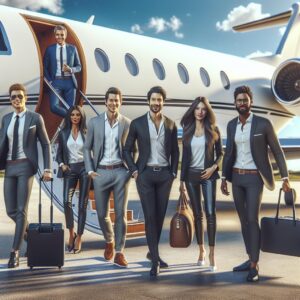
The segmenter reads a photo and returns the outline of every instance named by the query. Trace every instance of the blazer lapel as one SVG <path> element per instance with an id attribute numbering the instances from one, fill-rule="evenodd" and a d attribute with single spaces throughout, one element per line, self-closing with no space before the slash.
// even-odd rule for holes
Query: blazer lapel
<path id="1" fill-rule="evenodd" d="M 166 148 L 170 146 L 171 136 L 170 124 L 169 119 L 164 116 L 165 120 L 164 121 L 165 137 L 164 143 Z M 166 153 L 168 153 L 167 150 Z"/>
<path id="2" fill-rule="evenodd" d="M 124 117 L 123 119 L 122 115 L 119 115 L 118 133 L 119 147 L 119 148 L 120 153 L 122 154 L 122 140 L 124 128 Z M 121 154 L 121 157 L 123 156 Z"/>
<path id="3" fill-rule="evenodd" d="M 150 134 L 149 130 L 148 117 L 148 113 L 147 113 L 143 116 L 145 116 L 144 119 L 145 135 L 146 140 L 145 142 L 146 146 L 148 144 L 150 147 Z"/>
<path id="4" fill-rule="evenodd" d="M 32 115 L 27 111 L 26 110 L 25 117 L 24 129 L 23 136 L 23 145 L 26 145 L 26 143 L 28 136 L 29 128 L 31 123 L 32 117 Z"/>
<path id="5" fill-rule="evenodd" d="M 257 123 L 257 119 L 255 115 L 253 114 L 252 122 L 251 123 L 250 138 L 250 145 L 252 156 L 253 154 L 253 150 L 254 144 L 253 146 L 254 139 L 253 137 L 256 131 Z"/>

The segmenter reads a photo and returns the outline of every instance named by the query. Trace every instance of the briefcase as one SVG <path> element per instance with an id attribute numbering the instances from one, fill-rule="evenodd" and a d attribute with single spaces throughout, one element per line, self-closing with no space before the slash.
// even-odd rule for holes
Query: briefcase
<path id="1" fill-rule="evenodd" d="M 261 220 L 261 250 L 265 252 L 294 256 L 300 256 L 300 220 L 296 219 L 295 210 L 295 205 L 293 201 L 292 205 L 293 217 L 279 217 L 279 209 L 282 191 L 282 189 L 280 189 L 277 207 L 276 217 L 263 217 Z"/>
<path id="2" fill-rule="evenodd" d="M 181 193 L 178 202 L 177 210 L 171 221 L 170 226 L 170 246 L 176 248 L 184 248 L 188 247 L 191 243 L 193 239 L 194 233 L 194 220 L 193 213 L 191 209 L 187 199 L 185 193 Z"/>
<path id="3" fill-rule="evenodd" d="M 53 223 L 53 178 L 51 181 L 51 194 L 50 217 L 50 223 L 42 223 L 41 212 L 42 208 L 41 199 L 41 187 L 44 183 L 42 179 L 40 179 L 39 196 L 39 223 L 35 223 L 29 224 L 28 234 L 27 249 L 27 264 L 30 269 L 33 269 L 33 267 L 41 267 L 56 266 L 60 269 L 64 264 L 64 231 L 62 223 Z"/>

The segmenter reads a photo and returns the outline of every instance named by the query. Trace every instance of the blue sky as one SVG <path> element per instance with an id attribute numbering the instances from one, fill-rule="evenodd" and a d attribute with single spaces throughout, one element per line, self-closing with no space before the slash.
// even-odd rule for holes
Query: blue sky
<path id="1" fill-rule="evenodd" d="M 275 52 L 284 31 L 284 27 L 276 27 L 259 31 L 243 33 L 236 33 L 231 30 L 232 25 L 241 23 L 279 13 L 288 10 L 295 1 L 290 0 L 278 1 L 271 0 L 249 1 L 227 0 L 211 0 L 207 1 L 195 0 L 178 1 L 174 0 L 133 0 L 129 1 L 121 0 L 96 0 L 83 1 L 77 0 L 73 1 L 69 0 L 0 0 L 0 4 L 9 5 L 49 14 L 58 15 L 63 17 L 80 21 L 86 21 L 91 15 L 95 15 L 94 24 L 125 31 L 138 33 L 153 37 L 227 53 L 244 57 L 257 53 L 266 54 L 271 54 Z M 299 137 L 297 128 L 300 128 L 300 117 L 296 119 L 281 132 L 280 136 Z"/>

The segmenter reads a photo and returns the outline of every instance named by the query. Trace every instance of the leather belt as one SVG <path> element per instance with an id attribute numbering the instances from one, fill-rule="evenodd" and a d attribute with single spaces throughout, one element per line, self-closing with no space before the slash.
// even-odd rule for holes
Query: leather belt
<path id="1" fill-rule="evenodd" d="M 11 160 L 7 160 L 8 165 L 9 164 L 13 164 L 23 162 L 28 161 L 28 158 L 21 158 L 23 159 Z"/>
<path id="2" fill-rule="evenodd" d="M 102 169 L 111 170 L 120 168 L 124 167 L 124 164 L 122 163 L 118 163 L 120 164 L 110 165 L 99 165 L 98 168 Z"/>
<path id="3" fill-rule="evenodd" d="M 64 80 L 71 79 L 71 76 L 56 76 L 55 79 L 58 80 Z"/>
<path id="4" fill-rule="evenodd" d="M 164 170 L 168 170 L 171 168 L 168 166 L 146 166 L 146 169 L 156 172 L 159 172 Z"/>
<path id="5" fill-rule="evenodd" d="M 233 172 L 236 173 L 240 174 L 238 175 L 253 174 L 257 174 L 259 173 L 258 170 L 252 169 L 245 169 L 233 168 Z"/>

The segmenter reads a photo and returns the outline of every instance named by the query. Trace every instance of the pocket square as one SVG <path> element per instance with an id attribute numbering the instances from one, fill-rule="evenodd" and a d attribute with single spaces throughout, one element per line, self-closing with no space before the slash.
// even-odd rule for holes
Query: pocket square
<path id="1" fill-rule="evenodd" d="M 264 134 L 254 134 L 254 138 L 256 136 L 260 136 Z"/>
<path id="2" fill-rule="evenodd" d="M 35 125 L 31 126 L 30 125 L 29 129 L 35 128 L 37 126 Z"/>

